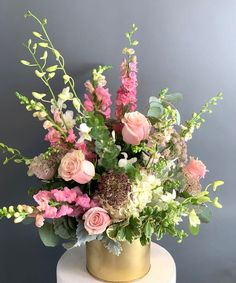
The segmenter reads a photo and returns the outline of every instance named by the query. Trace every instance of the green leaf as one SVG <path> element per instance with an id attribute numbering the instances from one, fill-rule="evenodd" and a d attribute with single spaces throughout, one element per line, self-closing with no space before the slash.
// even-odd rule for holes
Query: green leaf
<path id="1" fill-rule="evenodd" d="M 35 73 L 37 77 L 42 78 L 46 73 L 45 72 L 41 72 L 37 70 L 35 70 Z"/>
<path id="2" fill-rule="evenodd" d="M 30 64 L 30 62 L 25 60 L 21 60 L 20 63 L 24 65 L 29 66 Z"/>
<path id="3" fill-rule="evenodd" d="M 35 32 L 32 32 L 35 37 L 42 39 L 42 34 L 39 33 L 34 31 Z"/>
<path id="4" fill-rule="evenodd" d="M 217 191 L 215 190 L 220 186 L 224 185 L 224 181 L 220 180 L 216 180 L 218 181 L 214 181 L 212 184 L 213 191 Z"/>
<path id="5" fill-rule="evenodd" d="M 84 221 L 80 220 L 79 219 L 78 224 L 76 231 L 77 243 L 76 242 L 75 246 L 79 246 L 83 245 L 87 242 L 89 242 L 97 239 L 100 240 L 102 239 L 102 234 L 94 235 L 89 235 L 85 228 L 84 227 Z"/>
<path id="6" fill-rule="evenodd" d="M 194 227 L 190 225 L 189 226 L 189 230 L 193 236 L 197 236 L 199 232 L 199 225 L 198 225 L 195 227 Z"/>
<path id="7" fill-rule="evenodd" d="M 32 92 L 33 97 L 39 100 L 40 100 L 46 96 L 46 94 L 42 93 Z"/>
<path id="8" fill-rule="evenodd" d="M 122 251 L 122 247 L 120 242 L 116 241 L 113 240 L 106 236 L 104 236 L 102 240 L 102 242 L 105 248 L 107 248 L 109 251 L 110 252 L 115 255 L 118 256 L 120 255 Z"/>
<path id="9" fill-rule="evenodd" d="M 71 219 L 71 217 L 60 217 L 62 218 L 55 219 L 54 222 L 54 228 L 55 234 L 59 236 L 60 238 L 65 239 L 67 240 L 75 237 L 76 224 L 74 220 Z"/>
<path id="10" fill-rule="evenodd" d="M 218 198 L 219 197 L 215 197 L 213 201 L 212 202 L 213 206 L 215 206 L 217 208 L 222 208 L 223 207 L 222 204 L 219 203 Z"/>
<path id="11" fill-rule="evenodd" d="M 199 206 L 195 208 L 196 213 L 202 223 L 209 223 L 212 217 L 212 213 L 210 209 L 206 206 L 202 205 L 203 206 Z"/>
<path id="12" fill-rule="evenodd" d="M 48 72 L 53 72 L 57 70 L 58 66 L 59 65 L 54 65 L 49 67 L 45 70 Z"/>
<path id="13" fill-rule="evenodd" d="M 147 221 L 144 226 L 144 233 L 147 239 L 150 239 L 153 233 L 154 233 L 154 229 L 152 225 L 149 221 Z"/>
<path id="14" fill-rule="evenodd" d="M 189 215 L 189 222 L 190 226 L 197 227 L 201 223 L 199 218 L 194 209 L 192 209 Z"/>
<path id="15" fill-rule="evenodd" d="M 168 102 L 173 103 L 173 104 L 178 102 L 182 100 L 183 99 L 183 95 L 180 93 L 173 93 L 171 94 L 166 94 L 164 100 Z"/>
<path id="16" fill-rule="evenodd" d="M 39 234 L 41 239 L 45 246 L 50 247 L 54 247 L 58 245 L 60 241 L 60 237 L 55 234 L 54 227 L 52 223 L 45 222 L 45 224 L 40 228 L 39 229 Z"/>
<path id="17" fill-rule="evenodd" d="M 46 48 L 48 47 L 48 43 L 44 42 L 40 42 L 39 45 L 40 46 Z"/>
<path id="18" fill-rule="evenodd" d="M 64 83 L 67 84 L 69 82 L 70 78 L 70 76 L 68 75 L 63 75 Z"/>

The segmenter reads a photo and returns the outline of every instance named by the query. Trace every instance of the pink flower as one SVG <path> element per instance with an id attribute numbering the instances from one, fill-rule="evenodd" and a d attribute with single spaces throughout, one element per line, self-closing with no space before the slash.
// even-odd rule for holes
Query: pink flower
<path id="1" fill-rule="evenodd" d="M 66 215 L 70 215 L 73 211 L 73 208 L 72 208 L 67 205 L 62 205 L 58 212 L 57 211 L 56 218 L 59 218 Z"/>
<path id="2" fill-rule="evenodd" d="M 87 160 L 84 160 L 81 165 L 81 169 L 75 176 L 74 174 L 73 180 L 74 180 L 79 183 L 82 184 L 88 183 L 95 175 L 95 169 L 93 163 Z"/>
<path id="3" fill-rule="evenodd" d="M 84 84 L 84 86 L 85 86 L 87 91 L 91 94 L 93 93 L 95 89 L 94 88 L 91 82 L 92 81 L 87 80 Z"/>
<path id="4" fill-rule="evenodd" d="M 46 202 L 48 203 L 52 197 L 52 195 L 50 191 L 39 191 L 38 193 L 33 196 L 34 200 L 39 204 L 42 202 Z"/>
<path id="5" fill-rule="evenodd" d="M 111 100 L 111 93 L 110 95 L 109 90 L 99 86 L 100 87 L 97 87 L 95 91 L 97 99 L 99 103 L 98 108 L 98 110 L 106 116 L 106 118 L 109 118 L 111 112 L 110 107 L 112 103 Z"/>
<path id="6" fill-rule="evenodd" d="M 90 208 L 83 216 L 84 221 L 85 219 L 84 226 L 87 231 L 89 235 L 100 234 L 104 232 L 111 221 L 107 211 L 102 208 L 98 207 L 92 207 L 94 208 Z"/>
<path id="7" fill-rule="evenodd" d="M 76 205 L 78 205 L 82 207 L 83 208 L 90 208 L 90 199 L 87 194 L 83 194 L 85 195 L 78 196 L 76 200 Z"/>
<path id="8" fill-rule="evenodd" d="M 53 128 L 49 128 L 48 130 L 48 134 L 45 136 L 45 140 L 50 142 L 51 145 L 53 145 L 57 144 L 60 140 L 61 136 L 59 132 Z"/>
<path id="9" fill-rule="evenodd" d="M 85 94 L 84 96 L 85 96 L 84 106 L 86 111 L 93 111 L 94 109 L 94 105 L 91 93 L 90 95 Z"/>
<path id="10" fill-rule="evenodd" d="M 69 129 L 68 132 L 68 137 L 66 138 L 66 142 L 68 142 L 74 144 L 76 140 L 76 137 L 73 131 L 73 129 Z"/>
<path id="11" fill-rule="evenodd" d="M 138 145 L 139 145 L 141 141 L 147 139 L 149 135 L 151 127 L 151 125 L 147 119 L 144 115 L 136 111 L 137 112 L 126 113 L 123 118 L 122 122 L 124 125 L 122 132 L 123 139 L 127 144 Z"/>
<path id="12" fill-rule="evenodd" d="M 59 176 L 63 178 L 65 181 L 69 181 L 72 180 L 75 175 L 80 171 L 82 162 L 85 160 L 85 157 L 81 150 L 73 150 L 69 152 L 62 158 L 58 171 L 59 175 Z"/>
<path id="13" fill-rule="evenodd" d="M 62 122 L 60 114 L 60 110 L 56 108 L 53 113 L 53 117 L 55 122 L 61 124 Z"/>
<path id="14" fill-rule="evenodd" d="M 57 212 L 57 208 L 55 207 L 53 207 L 49 205 L 41 205 L 38 207 L 36 208 L 42 211 L 43 209 L 44 211 L 44 215 L 43 213 L 44 218 L 48 218 L 52 219 L 56 218 Z"/>
<path id="15" fill-rule="evenodd" d="M 203 163 L 203 162 L 197 159 L 191 158 L 188 164 L 183 169 L 185 173 L 189 174 L 193 177 L 197 179 L 199 179 L 204 178 L 207 170 L 206 171 L 206 167 Z"/>
<path id="16" fill-rule="evenodd" d="M 67 153 L 62 159 L 58 171 L 59 176 L 66 181 L 74 180 L 79 183 L 84 184 L 88 182 L 94 177 L 95 173 L 95 169 L 93 164 L 85 159 L 85 157 L 81 150 L 71 150 L 73 151 Z"/>
<path id="17" fill-rule="evenodd" d="M 44 220 L 45 220 L 43 216 L 44 215 L 38 214 L 37 213 L 35 220 L 35 225 L 39 228 L 41 228 L 44 224 Z"/>
<path id="18" fill-rule="evenodd" d="M 136 104 L 137 100 L 136 96 L 137 80 L 137 61 L 132 59 L 136 56 L 132 56 L 131 60 L 128 64 L 126 60 L 123 60 L 120 67 L 121 85 L 117 92 L 116 103 L 116 116 L 119 120 L 123 117 L 124 113 L 129 111 L 130 112 L 135 110 L 137 106 Z"/>

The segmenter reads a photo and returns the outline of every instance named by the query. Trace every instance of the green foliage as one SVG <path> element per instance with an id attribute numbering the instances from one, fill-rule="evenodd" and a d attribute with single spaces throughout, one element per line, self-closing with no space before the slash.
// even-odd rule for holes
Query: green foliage
<path id="1" fill-rule="evenodd" d="M 180 124 L 180 115 L 178 111 L 174 106 L 173 104 L 181 100 L 182 98 L 182 94 L 178 93 L 168 94 L 168 89 L 166 88 L 161 91 L 158 97 L 152 96 L 149 99 L 149 109 L 147 115 L 147 116 L 151 118 L 151 120 L 160 119 L 163 121 L 166 120 L 171 120 L 168 122 L 170 126 L 174 124 Z"/>
<path id="2" fill-rule="evenodd" d="M 111 136 L 110 132 L 108 128 L 105 124 L 105 120 L 102 114 L 94 112 L 87 112 L 86 115 L 86 124 L 90 127 L 92 128 L 90 132 L 91 137 L 95 140 L 95 150 L 98 155 L 100 159 L 101 165 L 102 166 L 106 169 L 113 169 L 117 167 L 117 156 L 119 155 L 119 151 Z"/>
<path id="3" fill-rule="evenodd" d="M 106 232 L 108 237 L 113 240 L 116 241 L 127 241 L 132 244 L 133 240 L 140 238 L 141 234 L 141 221 L 140 219 L 133 216 L 131 216 L 129 220 L 120 223 L 116 223 L 109 226 Z"/>
<path id="4" fill-rule="evenodd" d="M 184 124 L 185 125 L 181 125 L 182 129 L 180 135 L 186 140 L 190 140 L 192 137 L 193 132 L 201 126 L 205 121 L 204 117 L 203 119 L 202 116 L 203 114 L 208 113 L 212 113 L 211 107 L 217 105 L 218 102 L 223 99 L 223 95 L 222 93 L 218 93 L 218 94 L 205 103 L 204 105 L 198 113 L 196 113 L 194 112 L 191 119 L 186 121 Z"/>
<path id="5" fill-rule="evenodd" d="M 8 146 L 3 143 L 0 143 L 0 152 L 1 150 L 4 154 L 8 154 L 11 156 L 7 156 L 3 162 L 4 166 L 5 165 L 11 160 L 18 164 L 21 163 L 25 163 L 25 165 L 29 165 L 31 163 L 31 159 L 27 158 L 23 156 L 22 155 L 19 150 Z"/>
<path id="6" fill-rule="evenodd" d="M 118 256 L 121 254 L 122 250 L 122 246 L 120 242 L 116 241 L 115 241 L 111 239 L 106 235 L 104 237 L 103 235 L 102 242 L 105 248 L 107 248 L 109 251 L 110 252 L 115 255 Z"/>
<path id="7" fill-rule="evenodd" d="M 55 234 L 59 236 L 60 238 L 68 240 L 68 239 L 72 239 L 76 237 L 76 232 L 75 234 L 77 223 L 77 222 L 75 219 L 75 218 L 65 216 L 54 220 L 53 225 L 54 223 L 54 228 Z"/>
<path id="8" fill-rule="evenodd" d="M 60 243 L 61 239 L 55 232 L 53 223 L 51 223 L 45 222 L 43 226 L 40 228 L 39 229 L 39 234 L 40 238 L 45 246 L 50 247 L 54 247 L 58 245 Z"/>
<path id="9" fill-rule="evenodd" d="M 139 42 L 137 40 L 133 40 L 133 38 L 132 38 L 134 34 L 138 29 L 138 27 L 134 24 L 133 23 L 132 28 L 130 32 L 126 32 L 125 35 L 126 38 L 128 39 L 130 46 L 134 46 L 138 45 Z"/>
<path id="10" fill-rule="evenodd" d="M 101 240 L 103 236 L 101 235 L 103 234 L 95 235 L 89 235 L 88 233 L 84 227 L 84 221 L 79 219 L 78 221 L 78 225 L 76 231 L 76 235 L 77 241 L 75 245 L 75 246 L 79 246 L 83 245 L 87 242 L 89 242 L 95 240 Z"/>
<path id="11" fill-rule="evenodd" d="M 203 223 L 209 223 L 212 217 L 212 213 L 210 209 L 205 205 L 198 205 L 200 206 L 196 206 L 195 209 L 196 213 L 199 218 L 202 224 Z"/>

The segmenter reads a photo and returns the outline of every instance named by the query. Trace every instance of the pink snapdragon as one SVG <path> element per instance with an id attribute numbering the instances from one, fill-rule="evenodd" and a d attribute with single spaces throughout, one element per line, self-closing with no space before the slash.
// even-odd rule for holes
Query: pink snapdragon
<path id="1" fill-rule="evenodd" d="M 54 219 L 62 217 L 67 215 L 71 217 L 77 217 L 85 212 L 89 208 L 94 206 L 94 204 L 91 200 L 87 194 L 82 193 L 79 187 L 77 187 L 70 189 L 66 187 L 62 190 L 55 189 L 51 191 L 40 191 L 33 196 L 38 205 L 36 208 L 38 212 L 35 216 L 36 220 L 35 223 L 37 227 L 43 226 L 45 218 Z"/>
<path id="2" fill-rule="evenodd" d="M 136 106 L 137 100 L 136 92 L 137 84 L 137 63 L 136 56 L 132 56 L 130 62 L 127 62 L 126 58 L 122 62 L 120 67 L 121 85 L 117 92 L 116 103 L 116 116 L 119 120 L 120 119 L 122 118 L 125 112 L 131 112 L 136 110 L 137 104 Z"/>
<path id="3" fill-rule="evenodd" d="M 61 136 L 59 132 L 53 128 L 52 127 L 48 129 L 48 134 L 46 134 L 45 139 L 45 140 L 50 142 L 51 145 L 56 145 L 60 140 Z"/>
<path id="4" fill-rule="evenodd" d="M 73 129 L 69 129 L 68 131 L 68 135 L 66 139 L 66 142 L 73 144 L 75 143 L 76 139 L 76 135 L 74 133 Z"/>
<path id="5" fill-rule="evenodd" d="M 110 117 L 111 111 L 110 107 L 112 103 L 111 100 L 111 94 L 110 94 L 108 89 L 101 86 L 98 86 L 93 92 L 89 94 L 85 94 L 85 97 L 84 106 L 87 111 L 92 111 L 95 109 L 100 112 L 108 118 Z"/>

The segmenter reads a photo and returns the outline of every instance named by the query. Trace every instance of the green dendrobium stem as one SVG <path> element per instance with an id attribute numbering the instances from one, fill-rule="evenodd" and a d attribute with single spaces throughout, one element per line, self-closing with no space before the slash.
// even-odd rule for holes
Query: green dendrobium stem
<path id="1" fill-rule="evenodd" d="M 27 17 L 29 16 L 33 17 L 40 26 L 44 34 L 49 45 L 50 46 L 46 46 L 45 44 L 45 47 L 50 49 L 56 58 L 56 59 L 58 62 L 62 71 L 63 71 L 64 75 L 63 77 L 68 77 L 70 78 L 68 81 L 69 84 L 74 96 L 79 100 L 82 107 L 84 107 L 79 98 L 75 90 L 73 77 L 72 79 L 67 73 L 64 66 L 64 59 L 60 54 L 55 48 L 45 28 L 46 22 L 47 24 L 46 18 L 43 23 L 39 18 L 32 13 L 33 12 L 28 11 L 25 16 Z M 80 110 L 80 114 L 84 114 L 81 112 Z"/>

